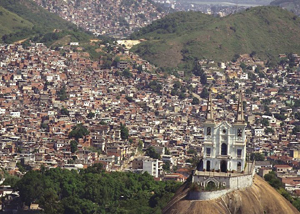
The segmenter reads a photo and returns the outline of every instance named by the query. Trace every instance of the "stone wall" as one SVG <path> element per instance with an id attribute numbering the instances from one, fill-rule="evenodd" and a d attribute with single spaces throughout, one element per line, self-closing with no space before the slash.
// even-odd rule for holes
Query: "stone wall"
<path id="1" fill-rule="evenodd" d="M 223 190 L 214 191 L 208 192 L 209 191 L 203 192 L 195 192 L 197 191 L 190 192 L 188 193 L 187 200 L 209 200 L 218 198 L 234 190 L 229 189 L 225 189 Z"/>
<path id="2" fill-rule="evenodd" d="M 209 177 L 193 175 L 193 183 L 196 183 L 205 186 L 208 182 L 212 181 L 217 185 L 219 185 L 224 187 L 227 189 L 212 191 L 201 191 L 203 192 L 191 191 L 189 192 L 187 198 L 189 200 L 209 200 L 217 198 L 230 192 L 239 189 L 241 189 L 252 186 L 254 174 L 256 173 L 253 169 L 253 173 L 250 174 L 231 177 Z"/>

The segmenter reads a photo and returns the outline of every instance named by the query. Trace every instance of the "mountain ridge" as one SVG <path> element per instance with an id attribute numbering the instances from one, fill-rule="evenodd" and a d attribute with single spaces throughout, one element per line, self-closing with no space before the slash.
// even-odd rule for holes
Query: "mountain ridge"
<path id="1" fill-rule="evenodd" d="M 300 53 L 300 36 L 297 35 L 300 33 L 300 19 L 294 14 L 278 7 L 264 6 L 248 9 L 240 13 L 234 14 L 221 18 L 203 14 L 199 12 L 182 12 L 171 14 L 160 20 L 152 23 L 152 24 L 131 35 L 131 39 L 145 39 L 146 41 L 134 47 L 132 50 L 149 61 L 160 67 L 176 67 L 190 69 L 194 61 L 203 58 L 221 61 L 228 61 L 232 59 L 235 54 L 243 54 L 255 51 L 258 57 L 267 60 L 276 60 L 278 54 L 291 52 Z M 170 57 L 172 61 L 169 63 Z"/>

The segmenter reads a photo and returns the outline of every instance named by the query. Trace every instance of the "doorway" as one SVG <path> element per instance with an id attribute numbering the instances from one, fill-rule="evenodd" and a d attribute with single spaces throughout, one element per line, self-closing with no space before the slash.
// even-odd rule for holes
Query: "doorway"
<path id="1" fill-rule="evenodd" d="M 220 162 L 221 173 L 222 172 L 227 172 L 227 161 L 223 160 Z"/>

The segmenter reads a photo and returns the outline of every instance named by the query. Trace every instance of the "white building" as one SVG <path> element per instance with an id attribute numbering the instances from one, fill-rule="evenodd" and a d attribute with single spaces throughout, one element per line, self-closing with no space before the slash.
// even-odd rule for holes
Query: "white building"
<path id="1" fill-rule="evenodd" d="M 153 159 L 149 158 L 150 159 L 144 159 L 143 162 L 143 172 L 147 172 L 151 175 L 155 177 L 158 177 L 159 175 L 160 167 L 160 163 L 158 162 L 162 162 L 157 159 Z"/>
<path id="2" fill-rule="evenodd" d="M 253 132 L 254 132 L 254 136 L 259 136 L 257 137 L 262 136 L 266 133 L 264 133 L 264 129 L 262 128 L 255 128 Z"/>
<path id="3" fill-rule="evenodd" d="M 211 94 L 210 93 L 209 98 L 207 112 L 207 117 L 204 126 L 203 158 L 200 162 L 199 167 L 198 167 L 200 171 L 203 170 L 209 171 L 214 170 L 220 170 L 221 172 L 225 172 L 234 170 L 238 172 L 244 171 L 245 164 L 246 160 L 246 139 L 245 130 L 246 124 L 244 118 L 243 105 L 242 94 L 240 93 L 238 105 L 238 110 L 235 122 L 232 125 L 225 121 L 217 124 L 214 119 Z"/>
<path id="4" fill-rule="evenodd" d="M 20 116 L 20 112 L 10 112 L 10 116 L 15 118 L 19 118 Z"/>

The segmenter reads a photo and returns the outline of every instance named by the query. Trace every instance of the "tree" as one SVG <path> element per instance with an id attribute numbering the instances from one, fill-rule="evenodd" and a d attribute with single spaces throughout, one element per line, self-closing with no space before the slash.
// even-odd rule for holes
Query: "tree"
<path id="1" fill-rule="evenodd" d="M 180 93 L 178 98 L 182 100 L 186 98 L 186 97 L 185 93 L 181 93 L 183 92 Z"/>
<path id="2" fill-rule="evenodd" d="M 105 173 L 102 163 L 98 163 L 85 169 L 80 170 L 80 172 L 58 168 L 40 171 L 30 171 L 16 184 L 16 190 L 20 191 L 20 199 L 28 206 L 32 203 L 39 203 L 44 212 L 49 214 L 64 213 L 85 213 L 87 214 L 98 213 L 161 213 L 161 208 L 165 207 L 168 202 L 181 184 L 178 182 L 163 182 L 155 181 L 152 176 L 147 173 L 139 174 L 128 172 L 117 172 Z"/>
<path id="3" fill-rule="evenodd" d="M 174 82 L 173 87 L 175 90 L 179 89 L 181 86 L 181 84 L 178 80 Z"/>
<path id="4" fill-rule="evenodd" d="M 90 120 L 91 119 L 95 117 L 95 113 L 91 112 L 89 112 L 87 116 Z"/>
<path id="5" fill-rule="evenodd" d="M 239 54 L 236 54 L 232 57 L 234 58 L 230 61 L 235 62 L 236 62 L 238 58 L 239 60 L 240 56 Z"/>
<path id="6" fill-rule="evenodd" d="M 300 125 L 297 125 L 293 128 L 292 133 L 292 134 L 296 135 L 299 131 L 300 133 Z"/>
<path id="7" fill-rule="evenodd" d="M 269 120 L 265 118 L 263 118 L 261 122 L 261 124 L 265 127 L 269 126 Z"/>
<path id="8" fill-rule="evenodd" d="M 25 202 L 26 205 L 29 206 L 35 201 L 40 198 L 43 192 L 43 178 L 41 174 L 37 171 L 29 171 L 29 172 L 25 174 L 23 178 L 16 184 L 16 189 L 20 191 L 20 196 L 23 202 Z"/>
<path id="9" fill-rule="evenodd" d="M 168 161 L 166 162 L 165 162 L 163 166 L 162 165 L 163 170 L 168 171 L 170 170 L 170 162 Z"/>
<path id="10" fill-rule="evenodd" d="M 253 160 L 258 161 L 264 161 L 265 159 L 264 155 L 260 153 L 251 153 L 250 158 L 253 162 Z"/>
<path id="11" fill-rule="evenodd" d="M 271 128 L 267 128 L 264 130 L 265 134 L 270 134 L 268 133 L 274 134 L 274 130 Z"/>
<path id="12" fill-rule="evenodd" d="M 154 80 L 150 82 L 148 86 L 155 92 L 159 94 L 161 93 L 162 85 L 161 84 Z"/>
<path id="13" fill-rule="evenodd" d="M 165 149 L 165 155 L 170 155 L 170 152 L 166 146 Z"/>
<path id="14" fill-rule="evenodd" d="M 124 78 L 128 78 L 132 77 L 132 73 L 127 69 L 124 69 L 122 73 L 122 76 L 126 77 Z"/>
<path id="15" fill-rule="evenodd" d="M 66 88 L 64 85 L 58 92 L 57 90 L 57 95 L 60 100 L 63 101 L 67 100 L 68 99 L 67 95 Z"/>
<path id="16" fill-rule="evenodd" d="M 71 152 L 74 153 L 77 151 L 78 147 L 78 142 L 76 140 L 73 140 L 70 142 Z"/>
<path id="17" fill-rule="evenodd" d="M 191 103 L 193 105 L 198 105 L 200 103 L 198 98 L 194 97 L 193 98 L 193 99 Z"/>
<path id="18" fill-rule="evenodd" d="M 154 147 L 150 146 L 146 151 L 146 155 L 152 158 L 156 159 L 160 159 L 160 155 L 155 151 Z"/>
<path id="19" fill-rule="evenodd" d="M 96 163 L 91 166 L 87 167 L 86 171 L 84 172 L 87 173 L 99 173 L 104 172 L 104 168 L 102 163 Z"/>
<path id="20" fill-rule="evenodd" d="M 77 142 L 78 140 L 78 139 L 88 135 L 89 133 L 89 132 L 85 126 L 82 125 L 84 124 L 77 124 L 77 125 L 73 127 L 71 132 L 69 133 L 68 137 L 71 138 L 75 138 L 76 140 Z"/>
<path id="21" fill-rule="evenodd" d="M 265 175 L 264 177 L 267 182 L 273 187 L 276 189 L 284 188 L 284 186 L 282 182 L 281 182 L 279 178 L 277 178 L 275 172 L 271 171 L 271 172 Z"/>
<path id="22" fill-rule="evenodd" d="M 206 99 L 208 98 L 209 94 L 209 93 L 206 87 L 204 87 L 200 95 L 201 98 Z"/>
<path id="23" fill-rule="evenodd" d="M 124 140 L 128 139 L 129 133 L 128 128 L 124 125 L 121 123 L 120 127 L 121 135 L 122 140 Z"/>
<path id="24" fill-rule="evenodd" d="M 245 92 L 245 93 L 250 95 L 251 93 L 252 95 L 252 90 L 248 88 L 247 88 Z"/>
<path id="25" fill-rule="evenodd" d="M 245 70 L 247 66 L 246 65 L 246 64 L 242 62 L 240 65 L 240 67 L 243 69 L 241 70 Z"/>
<path id="26" fill-rule="evenodd" d="M 250 57 L 254 57 L 256 55 L 256 51 L 252 51 L 250 54 Z"/>
<path id="27" fill-rule="evenodd" d="M 205 73 L 204 72 L 201 76 L 201 80 L 200 81 L 202 85 L 206 85 L 207 83 L 207 77 Z"/>
<path id="28" fill-rule="evenodd" d="M 300 112 L 296 112 L 295 114 L 295 118 L 299 120 L 300 120 Z"/>
<path id="29" fill-rule="evenodd" d="M 69 116 L 69 112 L 65 107 L 61 107 L 63 108 L 60 110 L 61 115 L 64 115 Z"/>

